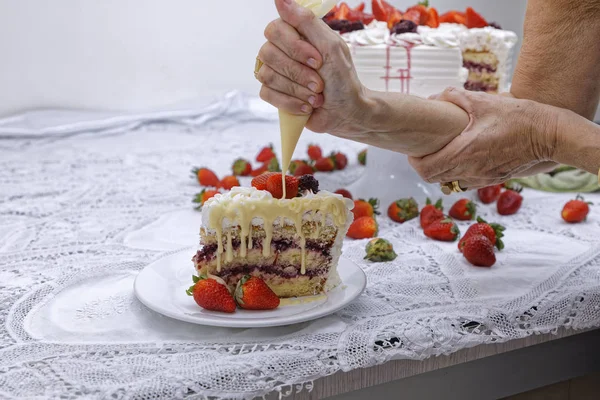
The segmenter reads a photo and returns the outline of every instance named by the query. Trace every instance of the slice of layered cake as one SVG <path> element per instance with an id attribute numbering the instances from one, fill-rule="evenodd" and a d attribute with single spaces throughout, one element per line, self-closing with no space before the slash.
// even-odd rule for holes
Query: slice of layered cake
<path id="1" fill-rule="evenodd" d="M 211 274 L 222 278 L 232 290 L 241 278 L 247 275 L 260 277 L 281 298 L 315 295 L 326 291 L 338 284 L 337 264 L 341 254 L 342 242 L 353 218 L 351 211 L 353 202 L 338 195 L 323 191 L 315 193 L 311 190 L 301 191 L 297 198 L 285 199 L 276 198 L 268 191 L 254 188 L 235 187 L 229 193 L 217 195 L 205 203 L 202 209 L 201 248 L 192 259 L 199 275 Z"/>

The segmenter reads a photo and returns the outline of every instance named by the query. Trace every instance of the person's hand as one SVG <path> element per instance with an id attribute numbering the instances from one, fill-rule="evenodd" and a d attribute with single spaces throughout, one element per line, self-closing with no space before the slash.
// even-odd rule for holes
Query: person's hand
<path id="1" fill-rule="evenodd" d="M 513 177 L 526 175 L 526 172 L 535 170 L 535 166 L 550 159 L 551 151 L 556 140 L 555 133 L 551 126 L 553 121 L 545 120 L 538 111 L 535 102 L 515 99 L 508 94 L 494 95 L 451 88 L 438 95 L 431 97 L 435 99 L 450 102 L 460 107 L 469 114 L 470 122 L 466 129 L 438 152 L 421 158 L 409 158 L 410 163 L 423 179 L 431 183 L 443 183 L 458 181 L 461 187 L 467 189 L 475 189 L 505 182 Z"/>
<path id="2" fill-rule="evenodd" d="M 342 38 L 309 10 L 297 5 L 295 1 L 274 0 L 281 18 L 270 23 L 265 30 L 265 36 L 268 40 L 259 51 L 258 58 L 264 63 L 256 77 L 263 84 L 259 95 L 262 99 L 278 108 L 293 114 L 300 115 L 312 114 L 307 126 L 312 131 L 321 133 L 326 132 L 348 137 L 359 124 L 363 89 L 353 65 L 349 48 Z"/>

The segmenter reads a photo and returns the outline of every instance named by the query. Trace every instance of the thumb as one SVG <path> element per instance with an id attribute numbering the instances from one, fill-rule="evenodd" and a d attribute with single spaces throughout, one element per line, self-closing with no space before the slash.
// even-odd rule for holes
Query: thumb
<path id="1" fill-rule="evenodd" d="M 274 0 L 281 19 L 296 29 L 303 37 L 320 51 L 326 48 L 325 46 L 332 40 L 337 39 L 337 35 L 321 19 L 317 17 L 311 9 L 303 7 L 294 0 Z M 322 3 L 329 3 L 327 0 Z"/>

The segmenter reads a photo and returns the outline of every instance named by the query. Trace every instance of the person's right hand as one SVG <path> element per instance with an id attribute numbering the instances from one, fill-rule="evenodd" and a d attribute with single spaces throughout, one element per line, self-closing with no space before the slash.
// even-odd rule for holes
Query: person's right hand
<path id="1" fill-rule="evenodd" d="M 256 77 L 263 84 L 260 93 L 261 98 L 279 109 L 298 115 L 312 114 L 307 126 L 310 130 L 320 133 L 325 132 L 344 137 L 350 138 L 361 123 L 361 113 L 364 89 L 357 76 L 348 46 L 341 37 L 310 11 L 300 6 L 293 0 L 274 0 L 281 18 L 270 23 L 264 31 L 268 42 L 261 47 L 258 57 L 264 64 Z"/>

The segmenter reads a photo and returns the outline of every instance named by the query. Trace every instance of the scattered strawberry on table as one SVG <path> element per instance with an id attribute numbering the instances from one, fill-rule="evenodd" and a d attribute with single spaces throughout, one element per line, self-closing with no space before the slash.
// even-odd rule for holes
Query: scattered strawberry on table
<path id="1" fill-rule="evenodd" d="M 252 171 L 252 167 L 249 161 L 248 161 L 244 159 L 240 158 L 236 160 L 235 160 L 232 166 L 232 172 L 234 176 L 248 176 L 250 175 Z"/>
<path id="2" fill-rule="evenodd" d="M 335 162 L 329 157 L 321 157 L 315 161 L 314 167 L 316 171 L 325 172 L 330 172 L 335 170 Z"/>
<path id="3" fill-rule="evenodd" d="M 451 218 L 447 217 L 436 221 L 432 223 L 424 229 L 424 234 L 428 237 L 435 240 L 442 241 L 451 242 L 456 240 L 460 235 L 460 231 L 458 227 Z"/>
<path id="4" fill-rule="evenodd" d="M 453 205 L 449 211 L 449 215 L 456 220 L 465 221 L 471 220 L 475 218 L 476 214 L 476 204 L 468 199 L 460 199 Z"/>
<path id="5" fill-rule="evenodd" d="M 201 209 L 205 202 L 216 195 L 220 193 L 218 190 L 203 189 L 200 193 L 196 194 L 193 200 L 194 204 L 195 203 L 199 205 L 194 208 L 197 210 L 201 210 Z"/>
<path id="6" fill-rule="evenodd" d="M 488 187 L 482 188 L 477 191 L 479 199 L 483 204 L 490 204 L 497 201 L 502 191 L 503 185 L 494 185 Z"/>
<path id="7" fill-rule="evenodd" d="M 269 310 L 276 309 L 280 304 L 280 299 L 264 281 L 257 277 L 246 275 L 238 282 L 234 295 L 236 301 L 240 308 L 248 310 Z"/>
<path id="8" fill-rule="evenodd" d="M 194 285 L 189 288 L 186 292 L 189 296 L 193 296 L 196 303 L 201 307 L 207 310 L 229 313 L 234 313 L 237 307 L 234 298 L 229 291 L 224 281 L 217 277 L 197 276 L 193 276 Z"/>
<path id="9" fill-rule="evenodd" d="M 411 220 L 415 218 L 419 215 L 419 208 L 417 202 L 412 198 L 406 198 L 397 200 L 390 204 L 388 208 L 388 216 L 394 221 L 399 223 L 403 223 L 407 221 Z"/>
<path id="10" fill-rule="evenodd" d="M 462 252 L 464 244 L 469 237 L 475 235 L 482 235 L 488 238 L 493 246 L 497 247 L 498 250 L 502 250 L 504 248 L 504 244 L 501 239 L 504 235 L 505 227 L 499 224 L 495 223 L 489 223 L 478 216 L 477 223 L 470 226 L 464 235 L 460 240 L 458 244 L 458 249 Z"/>
<path id="11" fill-rule="evenodd" d="M 375 215 L 379 215 L 378 206 L 379 208 L 379 199 L 372 198 L 367 201 L 362 199 L 354 200 L 354 208 L 351 210 L 354 215 L 354 219 L 357 220 L 357 219 L 365 216 L 369 217 L 373 217 Z"/>
<path id="12" fill-rule="evenodd" d="M 499 214 L 505 216 L 512 215 L 518 212 L 522 204 L 523 198 L 520 193 L 522 188 L 513 186 L 509 186 L 499 197 L 497 203 L 497 210 Z"/>
<path id="13" fill-rule="evenodd" d="M 349 238 L 356 239 L 363 239 L 372 238 L 376 236 L 378 232 L 378 226 L 377 222 L 374 217 L 368 216 L 363 216 L 353 221 L 348 230 L 347 235 Z"/>
<path id="14" fill-rule="evenodd" d="M 426 206 L 421 210 L 420 217 L 420 224 L 423 230 L 424 229 L 431 224 L 436 221 L 441 220 L 445 218 L 443 211 L 443 203 L 441 198 L 433 205 L 428 197 L 426 200 Z"/>
<path id="15" fill-rule="evenodd" d="M 289 171 L 292 175 L 296 176 L 300 176 L 308 174 L 314 174 L 314 169 L 309 163 L 309 162 L 302 160 L 293 160 L 290 164 Z"/>
<path id="16" fill-rule="evenodd" d="M 256 161 L 262 163 L 268 162 L 272 159 L 277 157 L 276 156 L 273 150 L 273 145 L 271 144 L 268 146 L 266 146 L 262 148 L 259 152 L 256 157 Z"/>
<path id="17" fill-rule="evenodd" d="M 576 199 L 568 201 L 564 206 L 561 213 L 561 216 L 565 222 L 570 223 L 579 223 L 585 221 L 590 210 L 589 205 L 593 204 L 590 202 L 586 202 L 582 196 L 578 195 Z"/>
<path id="18" fill-rule="evenodd" d="M 316 161 L 322 158 L 322 150 L 320 146 L 314 144 L 310 144 L 308 147 L 307 152 L 308 155 L 311 161 Z"/>
<path id="19" fill-rule="evenodd" d="M 198 181 L 201 186 L 214 187 L 218 187 L 220 182 L 218 176 L 211 170 L 207 168 L 193 168 L 192 172 Z"/>
<path id="20" fill-rule="evenodd" d="M 366 246 L 366 255 L 364 259 L 374 262 L 380 262 L 391 261 L 397 258 L 397 254 L 395 252 L 391 243 L 385 239 L 379 238 L 375 238 L 368 242 Z"/>
<path id="21" fill-rule="evenodd" d="M 486 236 L 479 234 L 473 234 L 465 240 L 462 246 L 462 252 L 464 256 L 472 265 L 480 267 L 490 267 L 494 265 L 496 261 L 494 246 L 490 240 Z"/>
<path id="22" fill-rule="evenodd" d="M 281 199 L 284 193 L 283 190 L 283 181 L 281 173 L 277 173 L 270 176 L 267 180 L 266 186 L 266 190 L 271 193 L 272 196 L 277 199 Z M 287 175 L 285 177 L 285 199 L 292 199 L 298 195 L 299 187 L 299 179 L 293 176 Z"/>
<path id="23" fill-rule="evenodd" d="M 346 155 L 340 152 L 336 152 L 331 155 L 332 160 L 334 161 L 335 169 L 338 170 L 344 170 L 348 164 L 348 160 Z"/>
<path id="24" fill-rule="evenodd" d="M 353 200 L 353 196 L 352 195 L 348 190 L 344 189 L 339 189 L 334 192 L 336 194 L 342 195 L 342 196 L 351 200 Z"/>
<path id="25" fill-rule="evenodd" d="M 227 190 L 231 190 L 233 187 L 240 186 L 239 180 L 236 176 L 230 175 L 232 176 L 227 176 L 222 179 L 218 187 Z"/>
<path id="26" fill-rule="evenodd" d="M 367 149 L 365 149 L 358 153 L 358 163 L 363 166 L 367 165 L 366 164 L 367 158 Z"/>

